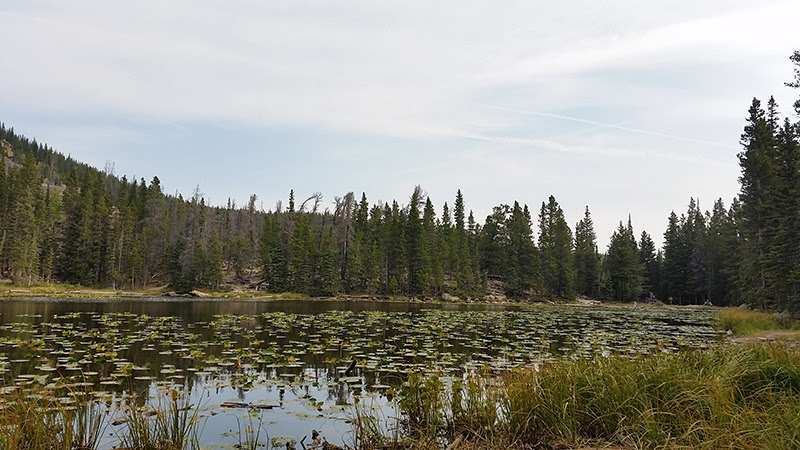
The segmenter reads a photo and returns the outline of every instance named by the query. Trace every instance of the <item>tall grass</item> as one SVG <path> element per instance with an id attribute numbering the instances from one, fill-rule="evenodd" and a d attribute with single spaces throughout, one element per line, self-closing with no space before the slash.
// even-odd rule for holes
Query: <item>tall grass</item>
<path id="1" fill-rule="evenodd" d="M 737 308 L 723 308 L 720 312 L 719 317 L 720 321 L 718 326 L 723 330 L 731 330 L 735 335 L 742 336 L 747 336 L 757 334 L 766 331 L 778 331 L 782 330 L 787 331 L 795 330 L 800 331 L 800 321 L 795 320 L 775 314 L 765 312 L 748 310 Z"/>
<path id="2" fill-rule="evenodd" d="M 71 397 L 77 399 L 77 404 L 69 405 L 63 403 L 55 397 L 53 392 L 38 385 L 34 385 L 15 390 L 0 397 L 0 450 L 23 449 L 39 449 L 92 450 L 97 448 L 103 433 L 109 422 L 101 407 L 88 399 L 87 393 L 73 392 Z"/>
<path id="3" fill-rule="evenodd" d="M 269 436 L 264 428 L 262 412 L 254 409 L 250 409 L 245 417 L 246 421 L 243 428 L 243 423 L 238 416 L 236 418 L 239 432 L 238 437 L 238 444 L 234 445 L 236 449 L 255 450 L 259 448 L 266 448 L 269 443 Z M 263 437 L 263 441 L 259 440 Z M 257 422 L 255 419 L 257 416 Z"/>
<path id="4" fill-rule="evenodd" d="M 538 370 L 524 368 L 499 377 L 482 374 L 473 374 L 456 383 L 448 390 L 443 389 L 437 377 L 422 377 L 410 380 L 399 403 L 406 416 L 408 433 L 435 448 L 459 437 L 477 447 L 498 448 L 503 446 L 543 448 L 609 444 L 631 448 L 736 448 L 741 449 L 800 448 L 800 351 L 779 345 L 758 347 L 722 347 L 711 350 L 628 359 L 620 357 L 590 361 L 565 361 L 547 365 Z"/>
<path id="5" fill-rule="evenodd" d="M 64 404 L 64 397 L 56 397 L 57 391 L 36 384 L 27 386 L 19 386 L 10 392 L 0 395 L 0 450 L 94 450 L 100 448 L 103 435 L 111 421 L 103 406 L 95 402 L 89 392 L 69 392 L 68 397 L 74 399 L 74 403 Z M 124 423 L 126 428 L 119 436 L 121 448 L 141 450 L 181 450 L 198 448 L 198 418 L 199 408 L 194 408 L 178 391 L 172 390 L 159 400 L 157 407 L 135 407 L 133 400 L 125 412 Z"/>
<path id="6" fill-rule="evenodd" d="M 122 437 L 122 446 L 139 450 L 174 450 L 195 449 L 199 448 L 198 440 L 199 436 L 198 423 L 200 408 L 190 404 L 188 398 L 176 390 L 172 389 L 159 398 L 156 406 L 152 407 L 148 405 L 141 407 L 135 406 L 135 400 L 125 411 L 125 422 L 128 430 Z"/>

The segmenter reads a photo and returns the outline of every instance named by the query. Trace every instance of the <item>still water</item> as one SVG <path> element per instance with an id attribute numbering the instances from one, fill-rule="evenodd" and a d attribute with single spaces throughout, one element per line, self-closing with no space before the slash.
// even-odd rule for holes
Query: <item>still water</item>
<path id="1" fill-rule="evenodd" d="M 391 400 L 409 372 L 435 372 L 446 377 L 459 377 L 467 370 L 487 370 L 497 373 L 512 367 L 535 366 L 557 358 L 594 358 L 616 353 L 634 355 L 708 346 L 720 338 L 712 326 L 717 314 L 709 309 L 607 308 L 473 304 L 452 304 L 298 300 L 264 301 L 130 299 L 69 299 L 34 298 L 0 300 L 0 379 L 5 393 L 19 385 L 34 384 L 56 388 L 64 383 L 90 390 L 102 403 L 110 419 L 120 415 L 121 405 L 133 394 L 137 402 L 158 405 L 173 388 L 182 392 L 200 409 L 202 447 L 212 449 L 232 448 L 246 428 L 263 429 L 260 439 L 282 448 L 288 439 L 309 441 L 313 429 L 334 444 L 346 445 L 352 442 L 350 421 L 355 404 L 390 422 L 399 415 Z M 115 445 L 125 425 L 109 425 L 103 442 L 109 447 Z M 257 410 L 223 407 L 231 403 L 266 406 Z"/>

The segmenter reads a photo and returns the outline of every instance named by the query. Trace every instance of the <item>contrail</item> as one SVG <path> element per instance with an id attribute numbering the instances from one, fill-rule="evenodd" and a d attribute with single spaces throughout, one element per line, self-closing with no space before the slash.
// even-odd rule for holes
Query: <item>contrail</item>
<path id="1" fill-rule="evenodd" d="M 585 119 L 550 113 L 522 110 L 486 104 L 482 105 L 489 108 L 507 111 L 522 114 L 539 116 L 588 124 L 625 131 L 655 136 L 682 141 L 699 143 L 717 146 L 721 147 L 730 148 L 729 144 L 685 137 L 647 130 L 606 123 Z"/>

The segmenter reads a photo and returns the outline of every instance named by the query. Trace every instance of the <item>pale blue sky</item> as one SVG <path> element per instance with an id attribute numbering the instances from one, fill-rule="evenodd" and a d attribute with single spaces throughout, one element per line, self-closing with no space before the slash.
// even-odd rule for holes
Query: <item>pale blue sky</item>
<path id="1" fill-rule="evenodd" d="M 318 191 L 325 195 L 324 207 L 349 191 L 366 192 L 370 201 L 406 201 L 417 183 L 427 190 L 438 210 L 460 190 L 480 223 L 497 203 L 527 203 L 535 215 L 548 195 L 555 195 L 573 227 L 589 204 L 602 247 L 619 222 L 631 214 L 637 235 L 644 228 L 660 242 L 670 210 L 684 211 L 691 195 L 707 210 L 719 196 L 728 204 L 738 190 L 738 141 L 751 99 L 775 96 L 784 115 L 799 93 L 782 85 L 793 78 L 789 55 L 800 47 L 800 1 L 609 1 L 542 2 L 404 1 L 400 2 L 140 1 L 31 1 L 0 4 L 0 120 L 22 133 L 100 168 L 112 160 L 118 175 L 161 179 L 166 192 L 190 196 L 196 185 L 212 204 L 223 205 L 230 196 L 242 205 L 253 192 L 267 211 L 294 189 L 299 199 Z"/>

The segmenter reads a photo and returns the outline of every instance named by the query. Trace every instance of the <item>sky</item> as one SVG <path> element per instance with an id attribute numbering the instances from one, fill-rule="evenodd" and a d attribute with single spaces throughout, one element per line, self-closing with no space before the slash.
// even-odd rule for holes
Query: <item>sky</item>
<path id="1" fill-rule="evenodd" d="M 718 197 L 728 205 L 739 189 L 738 143 L 752 99 L 775 97 L 782 116 L 797 120 L 790 106 L 800 93 L 783 85 L 794 77 L 789 55 L 800 48 L 800 2 L 719 0 L 690 1 L 578 0 L 569 2 L 519 1 L 187 1 L 181 0 L 132 2 L 32 0 L 0 3 L 0 120 L 16 131 L 97 168 L 113 167 L 115 174 L 149 180 L 158 175 L 166 193 L 190 197 L 196 188 L 212 205 L 225 205 L 229 198 L 243 206 L 252 193 L 265 211 L 286 200 L 292 188 L 298 201 L 321 191 L 325 208 L 347 192 L 366 193 L 369 203 L 397 200 L 406 204 L 416 184 L 423 187 L 439 211 L 446 201 L 451 208 L 458 188 L 479 224 L 499 204 L 527 203 L 535 219 L 542 202 L 554 195 L 572 228 L 589 206 L 602 252 L 616 226 L 630 216 L 636 234 L 646 231 L 661 243 L 670 211 L 684 212 L 692 196 L 708 211 Z"/>

